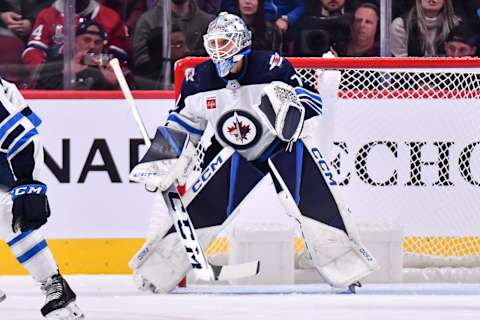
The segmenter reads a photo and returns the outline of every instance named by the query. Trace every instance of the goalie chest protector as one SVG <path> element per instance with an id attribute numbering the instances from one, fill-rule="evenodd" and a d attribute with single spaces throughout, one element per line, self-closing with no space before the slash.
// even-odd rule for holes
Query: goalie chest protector
<path id="1" fill-rule="evenodd" d="M 248 160 L 256 160 L 276 138 L 275 134 L 269 131 L 255 112 L 253 106 L 259 104 L 263 87 L 274 81 L 281 81 L 294 86 L 299 86 L 295 71 L 290 63 L 276 53 L 252 51 L 247 57 L 240 75 L 234 79 L 225 79 L 218 76 L 212 61 L 206 61 L 187 73 L 183 84 L 181 97 L 174 111 L 180 118 L 184 117 L 193 122 L 197 119 L 206 119 L 214 130 L 216 138 L 222 146 L 228 146 L 232 147 Z"/>

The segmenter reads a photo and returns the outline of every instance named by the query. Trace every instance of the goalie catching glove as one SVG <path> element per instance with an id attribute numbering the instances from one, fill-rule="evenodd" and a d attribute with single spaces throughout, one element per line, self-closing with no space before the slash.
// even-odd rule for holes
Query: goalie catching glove
<path id="1" fill-rule="evenodd" d="M 293 87 L 283 82 L 274 81 L 263 88 L 261 97 L 261 101 L 259 105 L 254 106 L 254 108 L 265 124 L 277 137 L 284 141 L 291 143 L 295 142 L 299 137 L 303 126 L 305 114 L 305 110 L 298 98 Z"/>
<path id="2" fill-rule="evenodd" d="M 12 223 L 12 230 L 15 232 L 22 232 L 33 229 L 37 229 L 46 223 L 48 218 L 50 215 L 50 209 L 47 196 L 46 195 L 47 187 L 44 183 L 34 180 L 27 181 L 23 180 L 17 182 L 10 190 L 10 194 L 13 202 L 12 211 L 13 216 Z"/>
<path id="3" fill-rule="evenodd" d="M 154 191 L 158 188 L 162 191 L 166 190 L 179 178 L 186 177 L 195 154 L 195 147 L 191 141 L 189 134 L 182 131 L 166 127 L 159 127 L 150 147 L 145 155 L 138 164 L 134 167 L 129 176 L 130 180 L 137 182 L 145 183 L 147 190 Z"/>

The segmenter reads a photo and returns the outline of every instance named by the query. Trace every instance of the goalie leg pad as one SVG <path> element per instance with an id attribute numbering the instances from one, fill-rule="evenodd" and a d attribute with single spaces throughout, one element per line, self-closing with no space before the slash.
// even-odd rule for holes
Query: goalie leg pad
<path id="1" fill-rule="evenodd" d="M 145 242 L 136 254 L 131 259 L 129 263 L 129 267 L 134 270 L 139 268 L 142 263 L 154 252 L 156 245 L 167 233 L 172 227 L 172 221 L 163 197 L 161 193 L 157 192 L 155 195 L 153 208 L 148 227 L 148 230 Z"/>
<path id="2" fill-rule="evenodd" d="M 235 208 L 245 199 L 256 184 L 265 176 L 236 152 L 230 157 L 226 157 L 222 165 L 213 165 L 219 163 L 214 156 L 206 168 L 197 182 L 192 184 L 182 198 L 193 225 L 197 232 L 201 246 L 205 249 L 215 236 L 235 218 Z M 179 280 L 190 270 L 191 266 L 185 254 L 185 248 L 173 228 L 166 231 L 170 224 L 162 224 L 161 232 L 168 234 L 158 236 L 147 242 L 137 254 L 131 259 L 129 266 L 134 269 L 136 274 L 149 282 L 160 292 L 169 292 L 177 285 Z M 208 175 L 209 179 L 201 178 Z"/>
<path id="3" fill-rule="evenodd" d="M 375 259 L 363 245 L 354 239 L 349 238 L 344 232 L 313 220 L 307 217 L 302 216 L 299 220 L 300 225 L 308 253 L 308 259 L 328 283 L 334 287 L 344 288 L 368 275 L 372 272 L 378 269 L 378 267 Z"/>
<path id="4" fill-rule="evenodd" d="M 172 233 L 155 243 L 154 248 L 145 260 L 141 263 L 139 267 L 134 270 L 135 276 L 147 281 L 154 288 L 149 288 L 157 293 L 170 293 L 186 275 L 189 270 L 191 270 L 191 265 L 185 253 L 185 248 L 176 233 Z M 221 227 L 217 227 L 205 228 L 197 230 L 201 246 L 205 249 L 218 233 Z"/>
<path id="5" fill-rule="evenodd" d="M 355 227 L 351 221 L 349 210 L 343 203 L 337 191 L 334 195 L 330 184 L 335 182 L 332 177 L 323 175 L 311 155 L 306 149 L 302 141 L 298 141 L 295 146 L 295 152 L 280 151 L 270 159 L 269 163 L 279 198 L 289 215 L 295 218 L 300 225 L 308 252 L 313 264 L 325 280 L 334 287 L 346 287 L 369 274 L 378 268 L 376 261 L 366 248 L 360 243 Z"/>

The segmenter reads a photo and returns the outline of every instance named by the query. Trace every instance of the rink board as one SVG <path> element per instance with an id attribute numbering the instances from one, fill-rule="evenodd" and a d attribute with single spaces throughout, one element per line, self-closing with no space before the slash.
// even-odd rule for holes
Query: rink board
<path id="1" fill-rule="evenodd" d="M 443 237 L 448 236 L 479 236 L 480 214 L 480 197 L 476 196 L 480 190 L 480 145 L 480 111 L 476 101 L 463 101 L 461 106 L 445 101 L 435 100 L 428 102 L 424 100 L 344 101 L 332 108 L 324 110 L 325 123 L 319 129 L 318 144 L 329 163 L 336 158 L 341 160 L 335 174 L 345 199 L 357 220 L 369 223 L 395 223 L 404 227 L 408 235 Z M 40 130 L 47 154 L 46 162 L 49 166 L 44 172 L 44 179 L 49 186 L 49 194 L 53 215 L 43 231 L 65 273 L 129 273 L 126 263 L 141 244 L 146 233 L 153 197 L 141 185 L 128 181 L 129 168 L 146 151 L 141 144 L 141 136 L 126 103 L 118 92 L 100 93 L 33 92 L 26 94 L 30 104 L 43 120 Z M 425 143 L 421 161 L 434 163 L 439 157 L 435 143 L 450 144 L 448 158 L 448 186 L 438 186 L 438 168 L 434 165 L 423 165 L 420 186 L 407 186 L 411 177 L 410 166 L 410 145 L 417 142 Z M 152 136 L 157 125 L 162 124 L 174 102 L 172 92 L 136 93 L 138 106 L 148 131 Z M 253 214 L 244 218 L 247 223 L 276 221 L 284 219 L 282 210 L 273 194 L 256 202 L 261 216 Z M 2 244 L 0 248 L 0 273 L 14 274 L 23 272 Z M 362 151 L 369 145 L 369 154 L 362 159 L 367 161 L 368 179 L 360 176 L 356 168 Z M 467 164 L 458 159 L 469 150 Z M 394 184 L 381 185 L 395 176 Z M 469 175 L 470 181 L 464 176 L 466 171 Z"/>

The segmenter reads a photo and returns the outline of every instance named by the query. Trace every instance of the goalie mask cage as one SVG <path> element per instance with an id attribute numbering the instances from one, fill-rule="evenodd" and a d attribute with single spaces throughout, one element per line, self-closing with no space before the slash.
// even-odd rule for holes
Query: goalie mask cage
<path id="1" fill-rule="evenodd" d="M 473 282 L 480 281 L 480 59 L 422 58 L 289 58 L 302 82 L 320 92 L 324 103 L 323 120 L 317 139 L 331 168 L 335 173 L 339 188 L 356 221 L 367 228 L 387 228 L 392 225 L 399 226 L 402 230 L 404 281 L 456 281 Z M 192 68 L 207 59 L 203 58 L 187 58 L 175 63 L 175 89 L 177 98 L 183 79 L 193 76 Z M 214 256 L 228 251 L 228 237 L 219 237 L 207 250 L 207 254 Z M 293 245 L 299 255 L 305 247 L 301 238 L 296 238 Z M 404 277 L 420 271 L 421 276 Z"/>

